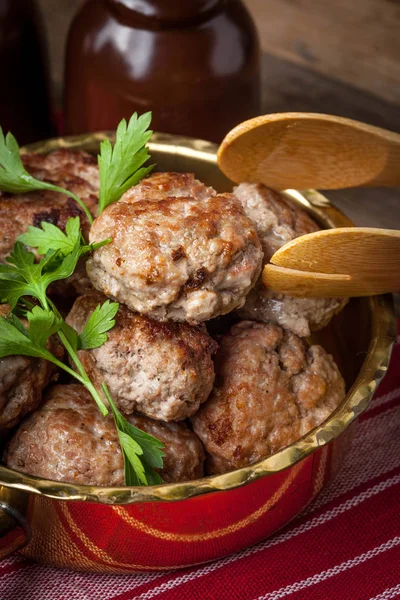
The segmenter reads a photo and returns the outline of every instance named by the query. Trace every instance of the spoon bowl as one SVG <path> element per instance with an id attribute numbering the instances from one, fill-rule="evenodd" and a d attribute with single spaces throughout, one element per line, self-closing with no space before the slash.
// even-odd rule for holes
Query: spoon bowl
<path id="1" fill-rule="evenodd" d="M 254 118 L 240 124 L 229 132 L 219 147 L 218 156 L 218 164 L 224 174 L 237 183 L 245 181 L 259 182 L 277 190 L 292 188 L 300 190 L 309 189 L 336 189 L 354 187 L 383 186 L 400 186 L 400 135 L 386 130 L 349 119 L 329 115 L 313 113 L 278 113 Z"/>

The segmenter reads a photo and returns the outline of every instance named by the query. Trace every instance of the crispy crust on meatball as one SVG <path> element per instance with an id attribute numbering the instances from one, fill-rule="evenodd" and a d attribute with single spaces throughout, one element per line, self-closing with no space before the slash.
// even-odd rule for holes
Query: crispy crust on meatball
<path id="1" fill-rule="evenodd" d="M 11 441 L 5 453 L 5 463 L 10 468 L 37 476 L 58 481 L 99 486 L 112 486 L 123 485 L 124 479 L 123 460 L 113 419 L 110 415 L 103 417 L 86 389 L 80 385 L 55 385 L 47 391 L 43 405 L 23 421 Z M 166 482 L 175 482 L 203 476 L 204 451 L 198 438 L 184 424 L 168 424 L 156 423 L 145 417 L 132 416 L 128 418 L 134 425 L 159 438 L 165 445 L 164 467 L 159 473 Z"/>
<path id="2" fill-rule="evenodd" d="M 221 473 L 250 464 L 270 455 L 298 439 L 304 434 L 325 420 L 344 398 L 345 394 L 344 382 L 332 357 L 319 346 L 308 348 L 300 338 L 276 325 L 242 321 L 232 328 L 229 334 L 223 337 L 216 358 L 216 384 L 208 400 L 191 419 L 195 431 L 203 443 L 207 458 L 206 467 L 209 474 Z"/>
<path id="3" fill-rule="evenodd" d="M 264 264 L 267 264 L 272 256 L 281 246 L 295 238 L 319 230 L 318 226 L 305 211 L 278 192 L 272 190 L 261 184 L 249 183 L 242 183 L 233 190 L 235 194 L 239 199 L 247 216 L 255 223 L 256 229 L 261 242 L 264 254 Z M 276 293 L 266 288 L 260 280 L 247 296 L 246 301 L 239 314 L 241 318 L 275 323 L 302 337 L 308 337 L 311 331 L 317 330 L 327 325 L 331 318 L 344 307 L 348 299 L 338 298 L 298 298 Z"/>
<path id="4" fill-rule="evenodd" d="M 255 283 L 261 271 L 262 251 L 254 226 L 244 213 L 239 201 L 233 194 L 218 194 L 201 191 L 197 196 L 166 196 L 161 200 L 159 188 L 153 200 L 151 178 L 139 184 L 131 194 L 127 193 L 120 201 L 107 207 L 95 221 L 90 231 L 90 242 L 96 242 L 109 237 L 113 239 L 111 243 L 95 251 L 87 263 L 88 274 L 94 286 L 108 295 L 124 303 L 133 310 L 161 320 L 170 319 L 194 323 L 204 321 L 242 306 L 246 295 Z M 170 187 L 179 187 L 182 175 L 164 173 L 162 190 L 167 188 L 166 181 L 170 178 Z M 136 197 L 142 194 L 141 186 L 150 191 L 142 200 L 131 199 L 132 194 Z"/>
<path id="5" fill-rule="evenodd" d="M 25 167 L 32 175 L 38 179 L 48 181 L 48 177 L 53 173 L 57 173 L 57 177 L 63 177 L 68 178 L 72 176 L 77 178 L 77 184 L 80 179 L 89 184 L 94 191 L 97 198 L 100 187 L 100 176 L 96 157 L 84 151 L 80 151 L 67 149 L 58 149 L 47 154 L 31 153 L 23 153 L 22 160 Z M 98 199 L 94 199 L 96 203 Z M 56 183 L 52 180 L 51 183 Z"/>
<path id="6" fill-rule="evenodd" d="M 160 322 L 132 312 L 122 304 L 116 317 L 116 324 L 112 330 L 108 332 L 108 340 L 98 349 L 79 351 L 79 357 L 91 379 L 100 388 L 102 381 L 106 382 L 119 409 L 127 414 L 137 411 L 153 418 L 168 421 L 174 420 L 178 421 L 194 414 L 202 402 L 206 400 L 212 388 L 214 380 L 214 368 L 212 357 L 218 347 L 215 341 L 199 328 L 186 323 Z M 103 304 L 106 299 L 100 292 L 92 292 L 77 299 L 66 321 L 80 333 L 86 322 L 98 304 Z"/>
<path id="7" fill-rule="evenodd" d="M 42 391 L 50 381 L 55 371 L 55 366 L 46 360 L 18 355 L 0 358 L 0 436 L 4 435 L 13 427 L 19 423 L 24 416 L 38 407 L 42 398 Z M 59 344 L 52 337 L 48 343 L 49 349 L 61 359 L 62 350 Z M 0 317 L 6 317 L 10 309 L 9 305 L 0 305 Z M 25 327 L 27 322 L 23 321 Z"/>
<path id="8" fill-rule="evenodd" d="M 198 200 L 205 200 L 217 193 L 212 187 L 208 187 L 194 177 L 193 173 L 179 173 L 161 172 L 156 173 L 145 179 L 138 185 L 131 188 L 123 195 L 121 199 L 126 202 L 131 203 L 144 200 L 150 198 L 154 201 L 159 200 L 163 200 L 167 197 L 192 197 Z"/>

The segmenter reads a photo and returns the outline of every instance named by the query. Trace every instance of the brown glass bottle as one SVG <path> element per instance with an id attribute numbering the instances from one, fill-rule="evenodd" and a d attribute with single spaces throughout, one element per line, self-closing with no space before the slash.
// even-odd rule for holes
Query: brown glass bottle
<path id="1" fill-rule="evenodd" d="M 1 76 L 0 113 L 0 124 L 5 132 L 12 131 L 20 144 L 47 138 L 54 134 L 50 113 L 48 90 L 48 75 L 42 26 L 35 0 L 0 0 L 0 54 Z"/>
<path id="2" fill-rule="evenodd" d="M 250 15 L 241 0 L 88 0 L 78 13 L 71 27 L 67 48 L 65 88 L 65 120 L 67 133 L 72 134 L 99 130 L 114 129 L 121 118 L 128 117 L 135 111 L 142 113 L 149 110 L 153 112 L 152 129 L 159 131 L 188 135 L 219 142 L 228 130 L 238 123 L 259 113 L 260 107 L 260 66 L 258 36 Z"/>

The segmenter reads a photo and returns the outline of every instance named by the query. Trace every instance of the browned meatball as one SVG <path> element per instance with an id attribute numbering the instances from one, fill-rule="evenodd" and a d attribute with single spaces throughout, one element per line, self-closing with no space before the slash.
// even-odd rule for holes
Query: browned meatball
<path id="1" fill-rule="evenodd" d="M 301 337 L 308 337 L 312 331 L 316 331 L 326 326 L 334 315 L 340 311 L 347 302 L 347 298 L 306 298 L 294 297 L 278 293 L 265 288 L 260 282 L 249 294 L 243 307 L 239 312 L 240 316 L 245 319 L 253 319 L 257 321 L 275 323 Z"/>
<path id="2" fill-rule="evenodd" d="M 209 399 L 192 418 L 193 428 L 203 443 L 207 456 L 207 472 L 212 473 L 221 473 L 250 464 L 270 455 L 293 442 L 326 419 L 345 397 L 345 387 L 344 382 L 332 357 L 319 346 L 308 348 L 302 340 L 290 332 L 286 332 L 276 325 L 244 321 L 234 326 L 228 334 L 222 338 L 220 349 L 216 358 L 216 384 Z"/>
<path id="3" fill-rule="evenodd" d="M 12 249 L 18 236 L 25 232 L 29 225 L 39 226 L 42 221 L 49 222 L 64 229 L 67 220 L 72 216 L 80 216 L 83 229 L 88 233 L 89 225 L 83 212 L 74 200 L 60 193 L 44 190 L 33 192 L 15 195 L 0 191 L 0 229 L 3 234 L 0 241 L 0 255 L 4 258 Z M 26 170 L 36 178 L 67 189 L 81 198 L 87 205 L 90 211 L 95 214 L 98 199 L 99 183 L 99 176 L 95 158 L 84 152 L 74 152 L 67 150 L 58 150 L 48 155 L 41 155 L 32 153 L 21 155 Z"/>
<path id="4" fill-rule="evenodd" d="M 100 176 L 96 157 L 83 151 L 72 150 L 68 149 L 59 149 L 46 154 L 32 153 L 26 153 L 22 155 L 22 160 L 25 167 L 35 178 L 46 181 L 56 172 L 57 176 L 71 181 L 75 184 L 84 183 L 90 184 L 90 188 L 94 191 L 94 195 L 90 197 L 92 207 L 95 208 L 100 187 Z M 90 189 L 86 188 L 82 188 L 83 192 L 89 195 Z M 54 180 L 50 183 L 56 183 Z"/>
<path id="5" fill-rule="evenodd" d="M 164 173 L 160 184 L 160 176 L 155 174 L 156 185 L 152 185 L 152 177 L 141 183 L 118 202 L 109 206 L 95 221 L 90 232 L 90 242 L 112 237 L 112 243 L 95 251 L 87 263 L 88 274 L 94 286 L 108 295 L 124 303 L 133 310 L 161 320 L 170 319 L 195 323 L 207 320 L 243 305 L 246 295 L 255 283 L 261 271 L 262 251 L 254 226 L 244 213 L 239 201 L 233 194 L 219 194 L 195 181 L 188 175 Z M 187 189 L 191 196 L 180 196 L 183 188 Z"/>
<path id="6" fill-rule="evenodd" d="M 30 224 L 39 228 L 42 221 L 49 222 L 63 229 L 70 217 L 79 216 L 84 234 L 88 237 L 89 224 L 85 214 L 74 200 L 63 194 L 46 190 L 15 195 L 0 191 L 0 230 L 2 234 L 0 240 L 0 260 L 4 260 L 11 251 L 19 235 L 25 232 Z M 76 152 L 60 149 L 48 155 L 41 155 L 32 153 L 23 155 L 22 159 L 26 170 L 36 178 L 69 190 L 74 193 L 84 201 L 93 215 L 95 214 L 98 200 L 99 184 L 99 172 L 95 158 L 84 152 Z M 91 288 L 85 272 L 83 261 L 69 281 L 79 293 Z M 63 281 L 52 287 L 53 291 L 64 292 L 66 288 Z"/>
<path id="7" fill-rule="evenodd" d="M 41 402 L 43 390 L 49 382 L 55 370 L 54 365 L 42 359 L 22 356 L 11 356 L 0 359 L 0 436 L 4 435 L 13 427 L 28 413 L 35 409 Z M 61 357 L 62 351 L 60 346 L 54 339 L 50 339 L 48 344 L 52 352 Z M 5 317 L 11 308 L 7 305 L 0 305 L 0 316 Z"/>
<path id="8" fill-rule="evenodd" d="M 234 188 L 234 192 L 240 201 L 248 217 L 255 223 L 258 235 L 261 242 L 264 254 L 264 262 L 268 262 L 275 252 L 286 243 L 299 236 L 318 231 L 319 227 L 306 212 L 279 193 L 266 187 L 262 184 L 250 183 L 242 183 Z"/>
<path id="9" fill-rule="evenodd" d="M 247 216 L 254 222 L 261 242 L 264 254 L 264 264 L 267 264 L 272 256 L 281 246 L 295 238 L 321 229 L 304 210 L 279 193 L 269 189 L 262 184 L 242 183 L 234 189 L 234 193 L 239 199 Z M 259 321 L 275 323 L 302 337 L 310 336 L 310 331 L 319 329 L 327 325 L 332 316 L 343 308 L 348 300 L 341 298 L 297 298 L 273 292 L 264 287 L 260 280 L 247 297 L 245 305 L 240 309 L 240 317 L 247 319 L 254 319 Z"/>
<path id="10" fill-rule="evenodd" d="M 99 348 L 79 352 L 79 357 L 91 379 L 99 389 L 103 380 L 107 383 L 115 401 L 120 410 L 127 414 L 138 411 L 150 417 L 166 421 L 181 420 L 195 413 L 201 403 L 205 401 L 211 391 L 214 380 L 214 366 L 211 356 L 217 351 L 217 344 L 202 329 L 185 323 L 159 322 L 142 315 L 132 313 L 125 305 L 120 305 L 114 328 L 108 334 L 108 340 Z M 77 299 L 67 319 L 68 323 L 80 333 L 97 304 L 103 304 L 107 298 L 98 292 L 92 292 Z"/>
<path id="11" fill-rule="evenodd" d="M 80 385 L 55 385 L 47 391 L 43 405 L 23 421 L 11 441 L 5 454 L 5 462 L 8 467 L 36 476 L 70 483 L 103 486 L 124 485 L 123 460 L 112 415 L 103 418 L 87 390 Z M 146 418 L 132 415 L 129 419 L 133 425 L 140 428 L 157 437 L 164 445 L 164 467 L 160 472 L 161 477 L 168 482 L 183 481 L 203 476 L 204 451 L 201 444 L 195 434 L 182 424 L 168 424 L 158 423 Z"/>

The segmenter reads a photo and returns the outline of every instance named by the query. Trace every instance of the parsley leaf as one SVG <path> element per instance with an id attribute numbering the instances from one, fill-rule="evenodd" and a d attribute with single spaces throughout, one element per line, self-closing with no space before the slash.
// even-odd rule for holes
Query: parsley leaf
<path id="1" fill-rule="evenodd" d="M 37 189 L 41 189 L 37 180 L 30 176 L 24 167 L 21 159 L 18 144 L 14 136 L 9 132 L 5 138 L 1 127 L 0 130 L 0 188 L 6 192 L 15 193 L 22 193 L 31 191 Z"/>
<path id="2" fill-rule="evenodd" d="M 70 253 L 64 257 L 59 253 L 50 252 L 36 264 L 34 254 L 28 251 L 22 243 L 17 242 L 12 252 L 7 259 L 8 263 L 0 268 L 0 301 L 10 303 L 11 309 L 15 307 L 22 296 L 32 296 L 38 299 L 42 304 L 46 304 L 46 292 L 49 285 L 54 282 L 71 276 L 81 255 L 81 246 L 78 242 Z"/>
<path id="3" fill-rule="evenodd" d="M 79 217 L 68 219 L 65 229 L 65 234 L 62 230 L 50 223 L 44 222 L 41 223 L 41 228 L 29 226 L 26 232 L 18 237 L 18 241 L 32 248 L 37 249 L 38 253 L 43 255 L 51 251 L 58 251 L 65 256 L 74 251 L 76 244 L 80 243 L 80 256 L 103 246 L 111 242 L 111 238 L 102 241 L 94 244 L 90 244 L 86 245 L 81 230 Z"/>
<path id="4" fill-rule="evenodd" d="M 9 132 L 5 138 L 2 128 L 0 126 L 0 190 L 15 194 L 23 193 L 40 190 L 48 190 L 58 192 L 67 195 L 75 200 L 85 213 L 90 223 L 93 223 L 93 217 L 84 202 L 74 194 L 68 190 L 34 178 L 26 171 L 21 160 L 19 146 L 14 136 Z"/>
<path id="5" fill-rule="evenodd" d="M 51 283 L 71 277 L 81 256 L 110 242 L 109 238 L 95 244 L 86 245 L 81 232 L 79 217 L 68 219 L 65 234 L 55 226 L 47 223 L 42 223 L 43 229 L 30 227 L 28 233 L 22 235 L 15 245 L 13 250 L 6 260 L 8 264 L 0 265 L 0 301 L 9 303 L 13 310 L 22 296 L 32 296 L 36 298 L 44 305 L 47 289 Z M 36 263 L 35 255 L 27 249 L 23 242 L 27 242 L 41 253 L 47 253 Z"/>
<path id="6" fill-rule="evenodd" d="M 109 140 L 105 140 L 101 143 L 98 161 L 100 172 L 100 193 L 98 215 L 109 205 L 119 200 L 128 189 L 136 184 L 151 171 L 154 165 L 142 167 L 150 157 L 146 145 L 152 135 L 152 131 L 148 130 L 151 120 L 151 111 L 138 117 L 137 112 L 133 114 L 128 124 L 124 118 L 118 125 L 114 147 L 113 148 Z"/>
<path id="7" fill-rule="evenodd" d="M 102 346 L 107 340 L 106 332 L 113 328 L 115 324 L 115 320 L 114 318 L 118 312 L 119 304 L 108 300 L 102 304 L 104 305 L 98 305 L 88 319 L 82 332 L 79 336 L 79 349 L 92 349 Z"/>
<path id="8" fill-rule="evenodd" d="M 27 318 L 29 325 L 29 329 L 28 331 L 30 339 L 34 341 L 36 344 L 45 348 L 49 337 L 60 330 L 62 326 L 62 319 L 56 316 L 54 312 L 48 309 L 46 310 L 36 305 L 31 311 L 27 313 Z"/>
<path id="9" fill-rule="evenodd" d="M 68 219 L 65 229 L 65 234 L 61 229 L 50 223 L 44 222 L 41 223 L 41 228 L 29 226 L 26 232 L 18 237 L 18 241 L 32 248 L 36 248 L 39 254 L 45 254 L 50 250 L 59 250 L 64 256 L 72 251 L 77 243 L 81 238 L 80 221 L 78 217 Z"/>
<path id="10" fill-rule="evenodd" d="M 143 464 L 139 457 L 143 455 L 143 451 L 136 441 L 121 429 L 117 428 L 120 443 L 124 460 L 124 471 L 129 476 L 124 478 L 129 481 L 129 485 L 147 485 L 147 481 Z"/>
<path id="11" fill-rule="evenodd" d="M 58 363 L 51 353 L 46 347 L 46 343 L 49 336 L 56 332 L 60 328 L 60 323 L 51 311 L 47 311 L 39 307 L 35 307 L 28 315 L 29 327 L 27 331 L 21 322 L 12 314 L 10 318 L 0 317 L 0 358 L 12 355 L 20 355 L 41 358 Z"/>
<path id="12" fill-rule="evenodd" d="M 129 423 L 116 407 L 106 384 L 102 384 L 102 389 L 110 405 L 111 410 L 113 414 L 119 437 L 124 459 L 125 471 L 125 481 L 126 485 L 155 485 L 163 482 L 162 478 L 154 469 L 163 467 L 163 445 L 158 439 L 147 433 L 138 429 Z"/>

